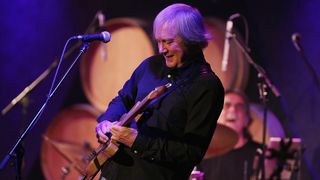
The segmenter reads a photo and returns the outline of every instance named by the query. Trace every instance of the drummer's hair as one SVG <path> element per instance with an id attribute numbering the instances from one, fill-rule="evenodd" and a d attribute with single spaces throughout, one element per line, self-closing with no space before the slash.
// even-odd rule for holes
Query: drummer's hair
<path id="1" fill-rule="evenodd" d="M 248 118 L 248 123 L 246 127 L 245 126 L 244 131 L 243 133 L 246 138 L 251 140 L 252 138 L 251 134 L 249 132 L 248 128 L 252 122 L 253 120 L 251 116 L 250 109 L 250 105 L 249 100 L 245 93 L 242 90 L 238 89 L 228 89 L 226 90 L 225 91 L 225 95 L 230 94 L 236 94 L 243 99 L 245 107 L 246 114 Z"/>

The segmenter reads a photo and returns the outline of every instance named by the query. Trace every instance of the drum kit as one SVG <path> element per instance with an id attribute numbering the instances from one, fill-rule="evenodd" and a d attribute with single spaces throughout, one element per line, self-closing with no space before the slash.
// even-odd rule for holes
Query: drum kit
<path id="1" fill-rule="evenodd" d="M 255 157 L 253 170 L 259 173 L 254 175 L 249 179 L 293 179 L 294 176 L 296 179 L 300 179 L 300 172 L 299 170 L 301 162 L 300 160 L 302 153 L 301 138 L 292 138 L 270 137 L 269 142 L 267 146 L 267 152 L 264 161 L 264 165 L 265 177 L 262 177 L 261 170 L 259 172 L 258 164 L 261 159 L 261 154 Z M 222 155 L 233 149 L 238 140 L 238 136 L 236 132 L 230 128 L 222 124 L 218 123 L 214 135 L 205 155 L 204 159 L 206 159 Z M 188 180 L 203 180 L 205 173 L 198 170 L 195 166 Z M 262 149 L 257 149 L 257 154 L 262 153 L 258 150 Z"/>

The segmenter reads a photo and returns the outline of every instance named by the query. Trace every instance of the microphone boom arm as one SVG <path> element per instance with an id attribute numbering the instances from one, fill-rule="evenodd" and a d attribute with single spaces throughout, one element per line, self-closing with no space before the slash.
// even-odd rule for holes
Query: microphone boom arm
<path id="1" fill-rule="evenodd" d="M 280 92 L 277 88 L 271 81 L 267 76 L 265 71 L 261 66 L 254 62 L 250 55 L 249 56 L 250 49 L 244 45 L 239 41 L 234 33 L 231 33 L 230 37 L 240 49 L 242 51 L 246 58 L 249 63 L 250 64 L 255 68 L 259 75 L 259 77 L 263 79 L 265 83 L 271 90 L 276 97 L 280 97 L 281 96 Z"/>
<path id="2" fill-rule="evenodd" d="M 41 82 L 43 81 L 58 64 L 59 59 L 57 57 L 44 72 L 29 85 L 21 92 L 14 98 L 12 100 L 6 107 L 1 110 L 1 114 L 2 116 L 6 114 L 8 112 L 19 102 L 30 92 Z M 101 23 L 104 23 L 104 16 L 101 11 L 98 11 L 91 22 L 88 27 L 85 31 L 85 33 L 91 33 L 95 31 L 96 25 L 94 25 L 94 23 L 98 18 L 99 22 L 99 26 L 101 26 Z M 82 43 L 80 42 L 78 42 L 78 43 L 71 47 L 65 54 L 63 58 L 64 59 L 68 58 L 74 51 L 80 47 Z"/>

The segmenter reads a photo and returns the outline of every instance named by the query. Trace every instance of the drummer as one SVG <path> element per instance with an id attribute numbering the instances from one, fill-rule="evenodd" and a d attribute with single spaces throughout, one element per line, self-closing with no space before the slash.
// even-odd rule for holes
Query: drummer
<path id="1" fill-rule="evenodd" d="M 247 98 L 243 92 L 238 90 L 227 90 L 225 93 L 224 107 L 218 120 L 218 122 L 229 127 L 235 131 L 238 135 L 238 140 L 233 149 L 230 151 L 220 156 L 213 157 L 203 160 L 198 167 L 200 171 L 204 172 L 204 180 L 222 179 L 226 180 L 243 179 L 249 179 L 253 174 L 252 168 L 253 166 L 253 161 L 257 150 L 260 146 L 258 143 L 253 141 L 248 131 L 248 127 L 252 120 L 250 116 L 249 107 L 249 103 Z"/>

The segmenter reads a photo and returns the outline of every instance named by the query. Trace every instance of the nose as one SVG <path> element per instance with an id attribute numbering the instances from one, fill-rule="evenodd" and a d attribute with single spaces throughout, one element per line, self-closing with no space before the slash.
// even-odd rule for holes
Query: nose
<path id="1" fill-rule="evenodd" d="M 159 53 L 164 54 L 166 54 L 168 51 L 166 47 L 165 47 L 163 43 L 158 43 L 158 47 Z"/>
<path id="2" fill-rule="evenodd" d="M 227 108 L 227 112 L 232 112 L 233 114 L 236 110 L 236 109 L 234 105 L 232 105 Z"/>

